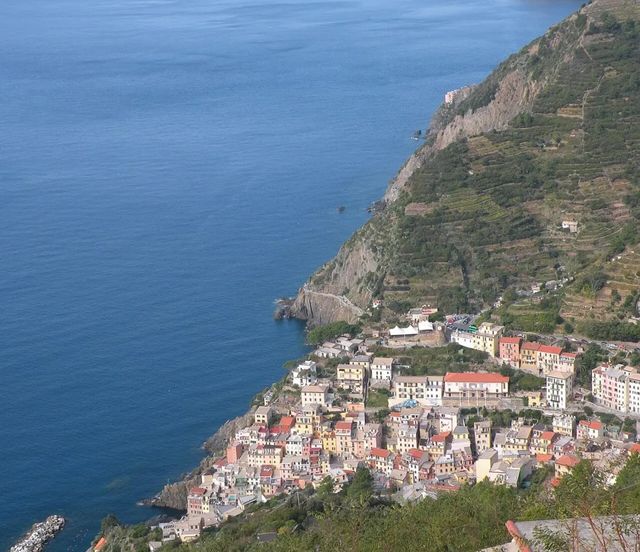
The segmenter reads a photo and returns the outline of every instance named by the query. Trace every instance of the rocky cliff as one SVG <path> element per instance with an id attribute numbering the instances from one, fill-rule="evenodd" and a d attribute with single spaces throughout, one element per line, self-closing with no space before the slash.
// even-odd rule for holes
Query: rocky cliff
<path id="1" fill-rule="evenodd" d="M 595 119 L 609 116 L 597 108 L 600 102 L 613 106 L 616 97 L 598 98 L 604 80 L 611 79 L 611 86 L 621 75 L 634 71 L 635 25 L 640 7 L 634 0 L 595 0 L 502 63 L 485 81 L 466 90 L 434 113 L 425 144 L 408 159 L 389 186 L 384 197 L 385 208 L 377 214 L 342 247 L 335 258 L 319 269 L 299 291 L 291 314 L 317 325 L 341 319 L 353 322 L 368 305 L 374 295 L 382 295 L 388 282 L 409 281 L 414 295 L 437 301 L 442 294 L 472 296 L 474 278 L 487 278 L 490 269 L 496 272 L 486 258 L 491 251 L 512 241 L 519 247 L 530 247 L 523 239 L 553 239 L 553 260 L 526 259 L 526 265 L 510 282 L 508 273 L 472 299 L 483 304 L 509 285 L 541 277 L 554 277 L 553 267 L 566 244 L 556 244 L 557 238 L 550 228 L 563 213 L 584 212 L 585 203 L 599 201 L 598 177 L 611 179 L 611 171 L 624 177 L 613 152 L 601 153 L 608 148 L 607 143 L 593 144 L 590 157 L 585 136 L 596 137 L 596 130 L 609 123 Z M 571 187 L 586 180 L 594 184 L 583 188 L 584 195 L 572 205 L 569 192 L 567 202 L 544 204 L 554 195 L 563 199 Z M 411 201 L 424 206 L 426 216 L 405 217 L 404 206 Z M 513 251 L 503 258 L 505 268 L 518 259 Z M 510 205 L 507 186 L 514 190 L 513 197 L 522 196 L 519 202 Z M 607 215 L 604 211 L 592 221 L 594 228 Z M 628 133 L 629 121 L 617 128 L 615 132 Z M 505 190 L 493 193 L 497 182 L 504 182 Z M 587 168 L 596 155 L 600 166 Z M 606 207 L 613 217 L 616 207 L 613 202 Z M 539 188 L 545 180 L 554 184 L 545 184 L 546 198 Z M 475 227 L 483 230 L 482 236 L 472 234 Z M 495 174 L 494 184 L 482 181 Z M 621 227 L 614 225 L 608 230 L 615 234 Z M 531 191 L 517 190 L 523 182 Z M 617 206 L 622 206 L 623 195 L 617 196 Z M 587 258 L 581 268 L 594 261 Z M 572 260 L 567 247 L 567 264 Z M 627 139 L 628 148 L 636 143 Z M 409 249 L 406 240 L 414 241 Z M 535 250 L 543 246 L 532 243 Z"/>

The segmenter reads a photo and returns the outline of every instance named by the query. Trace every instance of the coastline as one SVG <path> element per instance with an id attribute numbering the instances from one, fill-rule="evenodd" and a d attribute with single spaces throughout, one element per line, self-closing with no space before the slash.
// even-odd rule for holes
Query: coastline
<path id="1" fill-rule="evenodd" d="M 141 500 L 138 504 L 142 506 L 148 506 L 156 508 L 166 508 L 182 512 L 186 511 L 186 501 L 189 488 L 198 484 L 200 475 L 213 467 L 216 454 L 223 453 L 234 434 L 239 430 L 251 425 L 256 407 L 256 396 L 251 402 L 247 411 L 241 415 L 226 421 L 209 437 L 204 442 L 202 447 L 206 454 L 196 467 L 176 481 L 166 484 L 155 496 Z"/>

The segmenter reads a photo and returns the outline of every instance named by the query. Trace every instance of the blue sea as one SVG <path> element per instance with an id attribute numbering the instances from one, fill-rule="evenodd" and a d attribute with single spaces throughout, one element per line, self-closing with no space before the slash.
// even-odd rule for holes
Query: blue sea
<path id="1" fill-rule="evenodd" d="M 99 528 L 100 519 L 112 511 L 126 523 L 147 519 L 156 512 L 134 505 L 199 463 L 202 442 L 227 419 L 245 411 L 252 395 L 283 375 L 282 363 L 306 353 L 301 323 L 271 320 L 276 297 L 290 295 L 367 218 L 366 205 L 381 196 L 388 182 L 417 143 L 408 138 L 425 125 L 447 90 L 481 80 L 496 63 L 578 7 L 575 0 L 1 0 L 0 15 L 0 549 L 4 549 L 30 525 L 54 512 L 67 516 L 69 525 L 50 547 L 52 551 L 84 551 Z"/>

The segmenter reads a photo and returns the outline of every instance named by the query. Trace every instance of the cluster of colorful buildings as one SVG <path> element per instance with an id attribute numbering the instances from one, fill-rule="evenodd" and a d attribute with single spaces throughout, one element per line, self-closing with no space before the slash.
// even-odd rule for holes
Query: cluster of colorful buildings
<path id="1" fill-rule="evenodd" d="M 277 407 L 265 405 L 254 410 L 254 424 L 237 431 L 222 457 L 216 459 L 211 468 L 201 475 L 200 483 L 189 491 L 186 517 L 162 526 L 167 539 L 176 538 L 186 541 L 195 539 L 203 529 L 243 512 L 249 505 L 264 501 L 272 496 L 320 484 L 330 476 L 336 490 L 349 481 L 359 466 L 370 468 L 377 490 L 394 493 L 397 500 L 404 502 L 459 489 L 462 484 L 487 480 L 497 484 L 519 487 L 541 466 L 554 466 L 554 485 L 584 457 L 605 463 L 640 448 L 619 435 L 614 447 L 602 423 L 597 420 L 580 420 L 569 414 L 557 414 L 550 426 L 542 424 L 528 425 L 521 418 L 512 421 L 509 427 L 493 427 L 490 418 L 469 423 L 458 407 L 439 406 L 429 407 L 418 406 L 394 409 L 381 424 L 370 420 L 362 408 L 353 403 L 341 408 L 316 404 L 310 405 L 297 404 L 287 415 L 279 416 Z"/>
<path id="2" fill-rule="evenodd" d="M 540 377 L 544 377 L 551 372 L 557 372 L 574 373 L 577 353 L 564 351 L 562 347 L 551 345 L 547 345 L 537 342 L 527 342 L 519 337 L 501 337 L 498 344 L 500 360 L 514 368 L 528 372 Z"/>
<path id="3" fill-rule="evenodd" d="M 507 364 L 512 368 L 524 371 L 545 379 L 546 401 L 546 407 L 557 410 L 565 410 L 572 397 L 577 353 L 565 351 L 562 347 L 535 342 L 528 342 L 519 337 L 503 336 L 504 328 L 495 324 L 485 322 L 477 328 L 473 327 L 469 331 L 454 330 L 451 335 L 450 340 L 465 347 L 484 352 L 497 361 Z"/>
<path id="4" fill-rule="evenodd" d="M 503 408 L 502 401 L 509 399 L 509 378 L 496 372 L 449 372 L 443 375 L 410 375 L 394 358 L 371 355 L 368 340 L 343 337 L 319 346 L 312 357 L 291 369 L 282 395 L 265 394 L 264 403 L 253 410 L 253 423 L 236 431 L 223 456 L 216 459 L 187 497 L 187 514 L 180 520 L 163 525 L 163 538 L 187 541 L 197 538 L 202 529 L 242 513 L 250 505 L 277 495 L 317 485 L 331 477 L 335 490 L 347 483 L 360 465 L 370 468 L 378 491 L 393 492 L 398 501 L 410 501 L 458 489 L 463 483 L 487 480 L 497 484 L 519 487 L 539 466 L 553 465 L 555 484 L 584 457 L 606 462 L 631 450 L 630 436 L 615 435 L 615 447 L 600 420 L 579 420 L 563 411 L 554 416 L 552 424 L 527 425 L 523 419 L 513 420 L 508 427 L 494 427 L 489 417 L 468 422 L 469 408 L 475 406 L 475 412 Z M 549 407 L 565 411 L 571 395 L 575 355 L 554 347 L 503 336 L 503 327 L 484 322 L 469 338 L 471 346 L 520 369 L 528 369 L 546 377 L 546 402 Z M 594 397 L 604 405 L 621 410 L 640 412 L 640 374 L 620 366 L 603 366 L 594 371 Z M 388 397 L 389 413 L 383 418 L 364 406 L 372 392 Z M 458 342 L 464 344 L 467 337 L 456 331 Z"/>

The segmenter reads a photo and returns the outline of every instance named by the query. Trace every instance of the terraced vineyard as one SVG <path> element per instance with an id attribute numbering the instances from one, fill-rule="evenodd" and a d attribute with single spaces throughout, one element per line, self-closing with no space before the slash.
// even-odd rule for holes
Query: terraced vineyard
<path id="1" fill-rule="evenodd" d="M 487 79 L 458 102 L 439 109 L 416 167 L 402 186 L 396 199 L 354 236 L 337 258 L 357 274 L 357 262 L 349 262 L 349 248 L 359 260 L 368 249 L 366 273 L 345 294 L 364 308 L 369 299 L 379 295 L 399 309 L 403 303 L 435 302 L 444 311 L 481 309 L 506 292 L 529 290 L 533 284 L 558 281 L 567 284 L 554 294 L 564 302 L 554 302 L 557 319 L 616 319 L 631 312 L 621 306 L 640 284 L 631 266 L 613 271 L 613 264 L 633 263 L 639 239 L 638 224 L 640 220 L 640 4 L 635 0 L 595 0 L 502 63 Z M 348 278 L 338 265 L 325 265 L 311 282 L 329 288 Z M 584 281 L 593 271 L 603 271 L 612 281 L 591 294 Z M 519 304 L 507 318 L 516 321 L 534 317 L 539 307 L 523 305 Z M 577 233 L 561 229 L 563 221 L 577 222 Z M 420 204 L 422 209 L 404 211 L 409 203 Z M 611 260 L 624 252 L 620 261 Z"/>
<path id="2" fill-rule="evenodd" d="M 408 296 L 415 300 L 423 291 L 425 300 L 446 302 L 448 297 L 464 294 L 469 308 L 490 302 L 506 288 L 527 289 L 534 283 L 565 278 L 578 278 L 582 271 L 606 264 L 611 257 L 639 239 L 633 229 L 639 218 L 629 204 L 629 194 L 638 193 L 640 164 L 640 41 L 639 8 L 630 2 L 613 1 L 590 6 L 582 14 L 567 21 L 521 52 L 514 63 L 530 72 L 528 78 L 546 83 L 529 112 L 515 118 L 507 130 L 479 135 L 453 143 L 412 175 L 408 190 L 399 200 L 389 216 L 397 247 L 390 251 L 388 268 L 393 277 L 412 280 Z M 609 296 L 616 285 L 623 299 L 640 285 L 627 271 L 622 282 L 614 280 L 591 298 L 569 286 L 562 312 L 568 318 L 613 316 L 616 312 Z M 433 209 L 422 216 L 404 216 L 404 205 L 412 201 L 427 203 Z M 572 235 L 561 229 L 561 222 L 567 219 L 578 221 L 579 231 Z M 635 259 L 629 253 L 622 258 Z M 615 4 L 616 10 L 604 9 Z"/>

